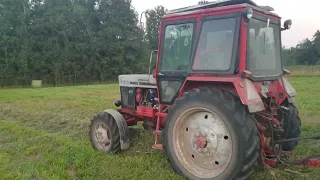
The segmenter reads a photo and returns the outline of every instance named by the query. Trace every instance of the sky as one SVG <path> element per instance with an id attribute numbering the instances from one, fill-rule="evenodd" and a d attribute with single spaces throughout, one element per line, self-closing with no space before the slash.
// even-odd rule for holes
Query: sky
<path id="1" fill-rule="evenodd" d="M 288 19 L 291 19 L 293 23 L 291 29 L 283 32 L 282 35 L 282 42 L 283 46 L 289 47 L 296 46 L 298 43 L 307 38 L 311 39 L 317 30 L 320 30 L 320 7 L 319 9 L 320 2 L 317 0 L 296 0 L 298 1 L 290 0 L 252 0 L 259 5 L 268 5 L 274 8 L 276 13 L 281 17 L 283 22 Z M 135 9 L 139 14 L 147 9 L 151 9 L 158 5 L 162 5 L 169 10 L 188 6 L 195 5 L 201 0 L 132 0 L 132 4 Z M 303 5 L 300 3 L 304 3 Z"/>

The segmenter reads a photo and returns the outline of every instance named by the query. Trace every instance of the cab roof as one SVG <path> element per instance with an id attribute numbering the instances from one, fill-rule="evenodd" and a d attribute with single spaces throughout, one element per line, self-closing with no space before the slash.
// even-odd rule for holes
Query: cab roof
<path id="1" fill-rule="evenodd" d="M 212 9 L 224 7 L 230 7 L 234 6 L 241 7 L 251 7 L 255 10 L 271 15 L 278 17 L 280 17 L 276 14 L 271 12 L 275 10 L 272 7 L 268 6 L 260 6 L 251 0 L 217 0 L 219 1 L 210 2 L 205 4 L 190 6 L 182 8 L 170 10 L 164 17 L 164 18 L 167 17 L 177 16 L 185 14 L 190 14 L 195 13 L 202 10 L 208 9 Z"/>

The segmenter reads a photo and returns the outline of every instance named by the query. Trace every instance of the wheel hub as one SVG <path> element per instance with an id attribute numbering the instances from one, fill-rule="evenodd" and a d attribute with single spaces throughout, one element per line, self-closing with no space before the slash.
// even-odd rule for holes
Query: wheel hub
<path id="1" fill-rule="evenodd" d="M 207 143 L 207 138 L 203 136 L 200 136 L 196 137 L 197 139 L 195 142 L 198 147 L 204 149 L 202 148 L 206 148 L 208 141 Z"/>
<path id="2" fill-rule="evenodd" d="M 177 133 L 174 140 L 175 150 L 184 167 L 190 171 L 193 171 L 197 177 L 208 178 L 212 178 L 217 176 L 223 172 L 228 166 L 231 160 L 233 148 L 232 138 L 226 124 L 225 124 L 224 120 L 215 113 L 209 110 L 205 111 L 202 109 L 194 109 L 182 114 L 177 121 L 178 125 L 174 127 L 180 127 L 175 131 Z"/>
<path id="3" fill-rule="evenodd" d="M 105 125 L 101 124 L 99 124 L 96 128 L 95 130 L 96 136 L 97 141 L 100 146 L 105 149 L 106 149 L 110 146 L 111 142 L 110 134 L 109 130 Z"/>

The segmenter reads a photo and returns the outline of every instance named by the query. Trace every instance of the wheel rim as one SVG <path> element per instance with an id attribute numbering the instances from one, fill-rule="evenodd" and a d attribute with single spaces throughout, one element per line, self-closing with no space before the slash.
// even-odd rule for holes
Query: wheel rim
<path id="1" fill-rule="evenodd" d="M 95 133 L 96 141 L 99 146 L 101 149 L 106 151 L 109 150 L 111 143 L 111 139 L 112 141 L 110 134 L 110 132 L 107 126 L 103 124 L 98 124 L 95 129 Z"/>
<path id="2" fill-rule="evenodd" d="M 226 124 L 225 123 L 222 118 L 212 111 L 204 108 L 194 108 L 186 111 L 179 116 L 173 129 L 173 147 L 178 159 L 185 169 L 196 177 L 203 178 L 213 178 L 218 176 L 223 173 L 230 163 L 233 151 L 233 145 L 232 138 Z"/>

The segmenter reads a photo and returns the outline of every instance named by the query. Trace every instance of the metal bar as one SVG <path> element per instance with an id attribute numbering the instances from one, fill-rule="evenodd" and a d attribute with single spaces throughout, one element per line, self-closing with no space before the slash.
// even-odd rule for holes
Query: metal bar
<path id="1" fill-rule="evenodd" d="M 296 141 L 299 140 L 297 141 L 310 139 L 319 140 L 320 140 L 320 135 L 317 136 L 305 137 L 296 138 L 286 139 L 274 141 L 274 143 L 279 144 L 292 141 Z"/>

